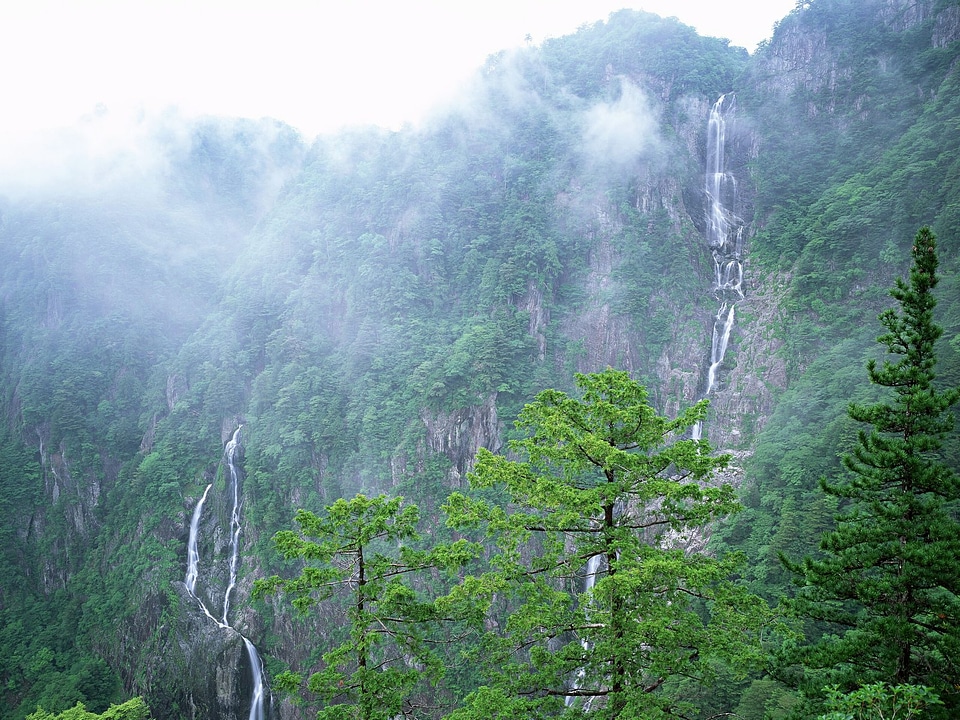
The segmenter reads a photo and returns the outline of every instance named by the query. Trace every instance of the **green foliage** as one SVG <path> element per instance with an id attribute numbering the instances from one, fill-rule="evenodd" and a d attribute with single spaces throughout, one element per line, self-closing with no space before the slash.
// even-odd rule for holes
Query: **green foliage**
<path id="1" fill-rule="evenodd" d="M 935 239 L 929 228 L 922 228 L 915 237 L 909 283 L 899 279 L 891 293 L 900 306 L 879 315 L 886 332 L 877 339 L 897 361 L 867 362 L 869 380 L 893 397 L 873 404 L 850 404 L 849 417 L 872 427 L 860 431 L 853 451 L 842 458 L 850 475 L 822 485 L 824 491 L 842 502 L 836 529 L 821 537 L 822 559 L 805 559 L 802 564 L 786 563 L 804 587 L 791 605 L 798 614 L 827 624 L 840 637 L 828 636 L 801 651 L 787 650 L 786 659 L 801 663 L 815 679 L 825 669 L 849 687 L 875 681 L 925 685 L 942 694 L 948 705 L 956 702 L 955 670 L 960 664 L 958 631 L 960 575 L 951 559 L 960 549 L 960 525 L 955 514 L 960 502 L 960 477 L 938 457 L 945 436 L 952 430 L 954 419 L 949 409 L 960 400 L 960 387 L 941 391 L 934 386 L 936 358 L 934 344 L 943 331 L 933 321 L 938 262 Z"/>
<path id="2" fill-rule="evenodd" d="M 930 225 L 940 236 L 944 251 L 952 253 L 956 243 L 955 204 L 958 134 L 951 131 L 960 110 L 956 61 L 960 48 L 956 43 L 938 45 L 935 13 L 905 27 L 887 17 L 879 0 L 860 2 L 820 2 L 782 21 L 772 42 L 761 50 L 751 71 L 753 81 L 737 99 L 762 129 L 761 156 L 752 168 L 757 185 L 757 235 L 750 249 L 751 261 L 791 270 L 790 311 L 781 334 L 798 369 L 860 326 L 864 310 L 879 312 L 884 305 L 881 290 L 905 267 L 909 253 L 902 239 L 911 236 L 920 225 Z M 817 63 L 844 70 L 831 75 L 815 72 L 807 78 L 793 71 L 771 74 L 780 57 L 801 54 L 800 37 L 822 44 Z"/>
<path id="3" fill-rule="evenodd" d="M 797 698 L 783 684 L 771 679 L 753 680 L 742 694 L 733 714 L 739 720 L 785 720 L 792 716 L 791 712 L 797 704 Z"/>
<path id="4" fill-rule="evenodd" d="M 646 390 L 625 373 L 611 370 L 576 377 L 582 398 L 547 389 L 521 411 L 516 425 L 526 436 L 509 443 L 516 460 L 481 449 L 470 477 L 473 494 L 453 493 L 447 503 L 448 522 L 457 529 L 481 528 L 495 548 L 486 573 L 468 577 L 443 603 L 466 609 L 499 628 L 487 633 L 476 656 L 487 668 L 488 680 L 452 718 L 558 715 L 564 711 L 575 717 L 592 705 L 591 717 L 666 717 L 686 704 L 670 683 L 683 677 L 709 683 L 717 661 L 748 668 L 762 657 L 756 633 L 769 619 L 766 604 L 727 580 L 740 564 L 737 556 L 718 559 L 687 553 L 675 546 L 685 537 L 737 508 L 731 487 L 709 483 L 714 472 L 726 465 L 728 457 L 712 457 L 705 441 L 682 438 L 685 431 L 704 416 L 707 404 L 701 403 L 672 420 L 657 415 L 647 402 Z M 587 587 L 579 589 L 587 566 Z"/>
<path id="5" fill-rule="evenodd" d="M 674 18 L 662 18 L 649 13 L 623 10 L 611 14 L 607 21 L 583 27 L 577 34 L 547 40 L 543 48 L 544 55 L 559 74 L 558 83 L 588 97 L 597 93 L 597 79 L 604 77 L 608 67 L 625 76 L 654 78 L 659 93 L 672 99 L 695 95 L 714 97 L 732 87 L 736 78 L 743 70 L 748 55 L 743 49 L 729 47 L 729 40 L 699 37 L 692 27 L 682 24 Z"/>
<path id="6" fill-rule="evenodd" d="M 155 658 L 138 642 L 163 626 L 162 610 L 172 578 L 182 577 L 178 516 L 183 510 L 182 488 L 191 486 L 218 453 L 223 404 L 243 396 L 195 363 L 187 371 L 169 364 L 217 303 L 225 263 L 244 246 L 238 238 L 273 198 L 272 183 L 297 166 L 297 140 L 271 122 L 275 145 L 254 138 L 262 130 L 247 126 L 242 150 L 238 143 L 230 171 L 222 174 L 224 158 L 181 157 L 180 139 L 196 128 L 170 115 L 178 131 L 152 139 L 169 164 L 164 172 L 125 186 L 56 186 L 21 199 L 0 198 L 0 397 L 4 419 L 0 434 L 0 524 L 3 543 L 0 570 L 10 582 L 3 585 L 0 684 L 3 689 L 3 716 L 19 720 L 38 705 L 58 713 L 81 701 L 92 712 L 101 712 L 121 694 L 120 668 L 128 681 Z M 219 198 L 186 198 L 177 191 L 192 173 L 236 181 L 233 187 L 219 186 Z M 201 134 L 219 135 L 221 120 L 207 119 Z M 194 396 L 181 398 L 195 378 Z"/>
<path id="7" fill-rule="evenodd" d="M 268 574 L 282 569 L 267 541 L 296 507 L 321 507 L 360 491 L 401 490 L 431 517 L 469 464 L 465 435 L 495 437 L 495 425 L 543 387 L 570 388 L 572 371 L 595 361 L 596 345 L 578 326 L 585 310 L 610 311 L 612 344 L 628 347 L 634 377 L 647 379 L 653 406 L 666 407 L 676 399 L 659 362 L 675 359 L 684 328 L 697 327 L 710 261 L 699 237 L 703 106 L 721 92 L 736 91 L 745 133 L 730 146 L 751 172 L 737 172 L 749 225 L 749 283 L 775 268 L 791 283 L 775 329 L 790 376 L 765 378 L 774 394 L 741 491 L 744 511 L 712 527 L 712 552 L 754 592 L 770 600 L 796 592 L 777 556 L 824 558 L 813 544 L 848 500 L 817 489 L 816 478 L 843 485 L 841 455 L 856 442 L 858 424 L 843 412 L 848 400 L 868 408 L 877 395 L 860 381 L 869 344 L 861 319 L 884 306 L 883 288 L 907 263 L 909 233 L 929 223 L 940 237 L 944 270 L 938 388 L 960 386 L 960 288 L 956 274 L 960 184 L 960 48 L 939 12 L 955 10 L 955 0 L 928 3 L 931 13 L 894 12 L 884 0 L 817 0 L 799 5 L 754 56 L 672 20 L 626 10 L 537 48 L 491 57 L 466 103 L 412 131 L 357 130 L 318 140 L 307 154 L 293 131 L 272 122 L 204 120 L 154 139 L 167 155 L 163 174 L 117 192 L 55 190 L 52 197 L 0 198 L 0 527 L 1 541 L 0 675 L 5 715 L 20 720 L 38 704 L 60 713 L 79 701 L 97 712 L 119 697 L 120 679 L 146 688 L 177 609 L 170 581 L 182 578 L 184 522 L 220 451 L 222 426 L 244 415 L 249 420 L 244 537 Z M 541 602 L 514 577 L 459 599 L 493 626 L 525 606 L 547 613 L 546 597 L 567 613 L 611 613 L 611 592 L 633 590 L 631 570 L 582 592 L 583 565 L 605 552 L 600 538 L 593 545 L 569 542 L 570 561 L 544 584 Z M 700 661 L 696 671 L 716 675 L 715 691 L 666 679 L 653 695 L 683 696 L 702 711 L 783 717 L 793 697 L 771 680 L 741 681 L 736 671 Z M 610 161 L 584 151 L 594 110 L 628 108 L 649 117 L 647 154 Z M 502 524 L 516 554 L 502 572 L 561 558 L 555 528 L 523 534 L 505 516 L 477 519 Z M 461 711 L 483 717 L 526 715 L 532 702 L 488 684 Z M 466 665 L 443 650 L 445 707 L 476 686 L 481 663 Z M 544 480 L 544 498 L 599 514 L 598 486 L 578 486 L 575 496 Z M 551 642 L 566 654 L 557 684 L 590 669 L 572 629 Z M 490 659 L 532 630 L 531 615 L 484 638 Z M 668 555 L 648 564 L 668 581 L 685 580 L 685 558 Z M 317 645 L 335 648 L 350 639 L 320 614 Z M 430 573 L 411 573 L 419 602 L 447 587 Z M 424 426 L 454 428 L 441 453 L 432 456 Z M 470 494 L 499 508 L 510 497 L 503 482 Z M 960 467 L 960 441 L 953 433 L 940 451 L 945 466 Z M 514 667 L 549 669 L 554 661 L 531 650 Z M 270 643 L 284 643 L 266 608 L 260 606 Z M 560 509 L 517 507 L 517 517 L 549 517 Z M 709 617 L 710 601 L 670 606 Z M 558 466 L 535 469 L 538 477 L 569 480 Z M 838 629 L 809 619 L 810 638 Z M 426 537 L 453 540 L 456 530 L 431 528 Z M 423 690 L 385 673 L 407 696 Z M 316 600 L 334 617 L 345 600 Z M 678 494 L 669 510 L 701 501 Z M 461 643 L 466 658 L 475 658 L 471 635 Z M 481 413 L 488 428 L 467 427 Z M 483 472 L 506 472 L 486 459 Z M 154 703 L 170 717 L 180 709 Z"/>
<path id="8" fill-rule="evenodd" d="M 943 704 L 935 692 L 928 687 L 902 684 L 893 686 L 881 682 L 866 685 L 851 693 L 842 693 L 837 686 L 828 687 L 826 704 L 830 713 L 819 716 L 817 720 L 907 720 L 914 718 L 923 717 L 923 711 L 931 707 Z"/>
<path id="9" fill-rule="evenodd" d="M 757 440 L 755 453 L 745 462 L 746 480 L 740 492 L 744 510 L 716 528 L 711 539 L 711 547 L 717 552 L 739 551 L 746 555 L 747 561 L 741 575 L 752 591 L 762 595 L 772 602 L 794 594 L 793 577 L 780 562 L 780 554 L 796 557 L 818 554 L 817 541 L 822 534 L 833 527 L 837 506 L 837 499 L 823 494 L 815 480 L 820 477 L 834 478 L 841 470 L 841 456 L 856 439 L 857 427 L 844 413 L 850 401 L 866 402 L 876 399 L 872 389 L 862 382 L 862 365 L 869 357 L 865 349 L 869 341 L 870 329 L 864 329 L 859 333 L 836 345 L 808 367 L 802 377 L 778 398 L 776 410 Z"/>
<path id="10" fill-rule="evenodd" d="M 120 704 L 111 706 L 101 714 L 88 711 L 83 703 L 78 703 L 73 707 L 57 714 L 49 712 L 40 707 L 33 713 L 27 716 L 27 720 L 149 720 L 151 713 L 149 708 L 141 697 L 137 697 Z"/>
<path id="11" fill-rule="evenodd" d="M 425 630 L 439 620 L 432 603 L 420 597 L 410 578 L 435 570 L 456 570 L 475 555 L 475 551 L 465 540 L 419 552 L 408 544 L 417 539 L 418 509 L 401 498 L 357 496 L 350 500 L 337 500 L 319 516 L 301 509 L 296 516 L 300 531 L 280 531 L 273 540 L 285 559 L 299 559 L 306 562 L 298 577 L 286 581 L 277 576 L 256 582 L 255 593 L 262 595 L 279 590 L 292 597 L 293 604 L 302 614 L 319 602 L 339 595 L 347 607 L 348 635 L 339 645 L 323 653 L 323 668 L 309 676 L 306 687 L 324 702 L 318 713 L 319 719 L 354 718 L 361 720 L 387 720 L 416 706 L 416 693 L 423 693 L 425 683 L 436 684 L 444 669 Z M 280 685 L 291 689 L 300 683 L 299 675 L 285 674 Z"/>
<path id="12" fill-rule="evenodd" d="M 852 209 L 878 223 L 885 207 L 888 219 L 898 224 L 891 236 L 902 236 L 903 227 L 916 228 L 921 218 L 892 211 L 891 202 L 903 206 L 919 198 L 912 192 L 896 194 L 906 180 L 914 178 L 929 156 L 902 152 L 906 148 L 891 149 L 923 113 L 925 99 L 935 94 L 937 106 L 956 101 L 937 87 L 950 75 L 950 66 L 958 51 L 956 44 L 935 48 L 932 40 L 936 25 L 933 15 L 904 28 L 884 15 L 881 0 L 841 1 L 811 3 L 782 20 L 771 42 L 762 48 L 748 73 L 751 81 L 740 95 L 742 105 L 755 108 L 767 146 L 763 161 L 756 166 L 761 214 L 776 211 L 775 229 L 754 247 L 757 256 L 768 258 L 771 249 L 792 259 L 803 245 L 795 230 L 814 226 L 834 201 L 822 200 L 820 211 L 808 212 L 808 204 L 836 186 L 862 187 L 860 172 L 885 185 L 883 195 L 872 192 L 860 197 Z M 773 70 L 781 56 L 797 57 L 801 37 L 820 44 L 819 68 L 843 68 L 843 72 L 817 71 L 804 78 L 802 68 Z M 862 235 L 883 235 L 884 225 L 865 223 L 848 214 L 849 227 L 860 227 Z M 937 193 L 936 184 L 930 176 L 921 183 L 910 183 L 912 190 Z M 922 132 L 942 132 L 923 120 L 908 133 L 922 127 Z M 826 222 L 843 221 L 841 216 L 830 214 Z"/>
<path id="13" fill-rule="evenodd" d="M 6 694 L 7 709 L 4 716 L 20 720 L 39 705 L 59 712 L 81 701 L 94 710 L 101 710 L 118 697 L 120 689 L 119 677 L 103 660 L 85 651 L 81 637 L 81 615 L 78 609 L 71 607 L 69 593 L 61 591 L 47 598 L 40 593 L 22 591 L 22 595 L 7 593 L 4 607 L 0 611 L 0 646 L 4 651 L 0 665 L 0 674 Z"/>

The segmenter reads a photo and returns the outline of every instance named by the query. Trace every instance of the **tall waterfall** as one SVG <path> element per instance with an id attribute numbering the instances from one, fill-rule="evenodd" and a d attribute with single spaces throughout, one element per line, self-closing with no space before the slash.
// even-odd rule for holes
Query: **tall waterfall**
<path id="1" fill-rule="evenodd" d="M 240 510 L 239 480 L 235 460 L 236 453 L 239 441 L 241 424 L 227 444 L 224 451 L 224 457 L 226 461 L 232 497 L 231 524 L 231 537 L 228 584 L 224 596 L 222 623 L 228 625 L 228 617 L 231 594 L 236 584 L 237 570 L 239 559 L 239 540 L 241 529 Z"/>
<path id="2" fill-rule="evenodd" d="M 584 580 L 584 594 L 592 590 L 596 583 L 597 576 L 601 570 L 601 565 L 604 556 L 601 554 L 596 554 L 589 557 L 586 567 L 586 572 Z M 585 677 L 585 668 L 580 668 L 577 672 L 572 682 L 572 690 L 579 690 L 582 686 L 583 681 Z M 573 705 L 577 696 L 568 694 L 565 698 L 565 706 L 569 707 Z M 589 697 L 584 701 L 583 710 L 587 712 L 592 704 L 593 697 Z M 581 638 L 581 645 L 585 652 L 589 650 L 590 644 L 585 638 Z"/>
<path id="3" fill-rule="evenodd" d="M 202 513 L 202 509 L 213 483 L 206 486 L 206 488 L 193 513 L 189 530 L 188 545 L 188 558 L 187 571 L 185 581 L 186 588 L 190 594 L 196 597 L 196 583 L 198 576 L 199 553 L 197 547 L 197 540 L 199 524 Z"/>
<path id="4" fill-rule="evenodd" d="M 207 617 L 222 628 L 233 630 L 243 640 L 252 674 L 252 690 L 248 720 L 266 720 L 265 696 L 267 687 L 263 663 L 253 643 L 229 624 L 230 597 L 235 588 L 239 563 L 241 522 L 240 512 L 241 508 L 240 480 L 239 471 L 236 465 L 236 453 L 240 444 L 242 424 L 236 430 L 224 449 L 224 458 L 229 484 L 228 489 L 232 498 L 229 571 L 228 583 L 224 595 L 222 619 L 215 618 L 196 592 L 200 572 L 198 542 L 199 528 L 204 506 L 213 483 L 207 486 L 192 515 L 188 539 L 186 576 L 184 581 L 188 593 L 196 600 Z"/>
<path id="5" fill-rule="evenodd" d="M 742 265 L 744 222 L 737 214 L 738 192 L 736 178 L 727 169 L 725 158 L 726 132 L 726 116 L 734 110 L 734 99 L 722 94 L 712 107 L 708 122 L 705 182 L 706 212 L 706 241 L 711 253 L 714 265 L 713 292 L 719 304 L 713 329 L 709 364 L 703 395 L 708 397 L 717 385 L 719 370 L 724 360 L 735 319 L 735 304 L 744 297 L 742 285 L 743 273 Z M 700 439 L 703 427 L 698 423 L 693 430 L 693 438 Z"/>

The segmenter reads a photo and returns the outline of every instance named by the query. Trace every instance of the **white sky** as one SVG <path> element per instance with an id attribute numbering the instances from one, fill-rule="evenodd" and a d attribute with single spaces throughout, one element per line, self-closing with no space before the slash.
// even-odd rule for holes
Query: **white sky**
<path id="1" fill-rule="evenodd" d="M 447 96 L 493 52 L 521 44 L 528 33 L 535 43 L 575 31 L 578 26 L 604 19 L 622 6 L 677 17 L 705 35 L 719 36 L 752 50 L 795 5 L 795 0 L 357 0 L 7 0 L 0 0 L 0 99 L 0 148 L 39 129 L 69 124 L 101 103 L 113 111 L 141 105 L 149 109 L 175 104 L 188 114 L 201 113 L 255 117 L 272 116 L 294 125 L 307 137 L 348 124 L 375 124 L 394 127 L 417 118 Z"/>

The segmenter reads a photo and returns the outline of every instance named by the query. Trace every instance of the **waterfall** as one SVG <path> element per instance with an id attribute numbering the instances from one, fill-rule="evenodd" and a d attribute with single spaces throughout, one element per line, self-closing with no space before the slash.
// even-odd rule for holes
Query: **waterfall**
<path id="1" fill-rule="evenodd" d="M 714 292 L 720 298 L 731 296 L 736 299 L 742 299 L 742 252 L 744 223 L 737 213 L 738 191 L 736 177 L 726 169 L 725 145 L 726 141 L 726 114 L 733 111 L 733 102 L 725 95 L 721 95 L 711 108 L 708 123 L 705 182 L 706 210 L 706 242 L 711 251 L 715 267 Z"/>
<path id="2" fill-rule="evenodd" d="M 597 576 L 600 570 L 600 566 L 603 558 L 602 554 L 595 554 L 590 557 L 587 562 L 585 579 L 584 580 L 584 593 L 591 591 L 595 585 Z M 572 689 L 576 690 L 581 688 L 585 674 L 585 670 L 581 667 L 577 672 L 572 683 Z M 565 696 L 565 706 L 569 707 L 574 703 L 577 696 L 571 695 Z M 589 643 L 585 638 L 581 638 L 581 645 L 585 652 L 589 650 Z M 592 697 L 585 701 L 583 709 L 588 711 L 593 699 Z"/>
<path id="3" fill-rule="evenodd" d="M 264 693 L 264 671 L 262 662 L 258 653 L 255 647 L 251 641 L 245 637 L 241 636 L 245 644 L 254 680 L 254 686 L 248 720 L 265 720 Z"/>
<path id="4" fill-rule="evenodd" d="M 723 360 L 734 321 L 734 314 L 735 306 L 731 303 L 728 310 L 727 303 L 723 303 L 718 311 L 714 326 L 712 339 L 710 364 L 708 372 L 708 379 L 705 394 L 709 394 L 713 388 L 716 380 L 716 372 Z"/>
<path id="5" fill-rule="evenodd" d="M 199 555 L 197 547 L 197 539 L 199 523 L 203 507 L 212 484 L 211 482 L 206 488 L 193 513 L 189 530 L 188 547 L 188 558 L 187 571 L 185 579 L 185 584 L 188 591 L 192 596 L 196 597 L 196 583 L 198 576 L 198 571 Z"/>
<path id="6" fill-rule="evenodd" d="M 265 673 L 262 660 L 253 643 L 229 624 L 230 597 L 236 585 L 239 554 L 241 523 L 240 511 L 241 503 L 239 470 L 236 465 L 236 453 L 240 443 L 242 424 L 236 430 L 224 450 L 224 459 L 229 478 L 229 490 L 232 496 L 229 572 L 228 582 L 225 592 L 222 619 L 215 618 L 197 594 L 196 586 L 199 578 L 199 558 L 198 543 L 199 527 L 204 505 L 213 483 L 208 484 L 192 515 L 188 539 L 187 558 L 187 569 L 184 583 L 188 592 L 197 602 L 207 617 L 220 627 L 237 633 L 244 643 L 251 670 L 253 683 L 248 720 L 266 720 L 265 696 L 266 690 Z"/>
<path id="7" fill-rule="evenodd" d="M 240 438 L 241 424 L 225 447 L 224 454 L 230 479 L 230 485 L 233 497 L 231 515 L 231 548 L 229 564 L 229 580 L 224 596 L 222 623 L 228 625 L 228 618 L 230 599 L 231 594 L 236 584 L 237 570 L 239 558 L 239 538 L 241 529 L 238 473 L 235 463 L 235 457 Z"/>
<path id="8" fill-rule="evenodd" d="M 717 374 L 724 360 L 735 318 L 735 303 L 744 298 L 742 257 L 744 222 L 737 214 L 738 191 L 736 179 L 726 168 L 725 148 L 726 142 L 726 115 L 733 111 L 733 99 L 722 94 L 711 108 L 708 121 L 705 181 L 706 213 L 706 242 L 711 252 L 714 265 L 713 292 L 719 303 L 712 334 L 710 358 L 703 396 L 711 395 L 717 384 Z M 700 439 L 703 425 L 699 422 L 693 429 L 693 439 Z"/>

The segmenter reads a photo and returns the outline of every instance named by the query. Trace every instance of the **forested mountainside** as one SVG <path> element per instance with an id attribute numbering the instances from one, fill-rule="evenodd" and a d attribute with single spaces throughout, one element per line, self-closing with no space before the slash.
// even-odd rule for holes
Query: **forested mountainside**
<path id="1" fill-rule="evenodd" d="M 453 540 L 439 507 L 451 492 L 463 489 L 478 449 L 504 450 L 519 411 L 546 387 L 574 393 L 574 375 L 618 367 L 645 385 L 655 410 L 671 418 L 704 397 L 711 403 L 701 434 L 733 459 L 723 477 L 739 488 L 744 511 L 711 525 L 709 553 L 744 552 L 743 585 L 772 603 L 795 592 L 778 556 L 814 553 L 836 510 L 817 482 L 836 478 L 861 426 L 846 415 L 847 404 L 875 399 L 863 365 L 878 354 L 876 315 L 893 304 L 887 290 L 910 267 L 911 243 L 921 224 L 935 230 L 940 254 L 938 380 L 943 387 L 960 386 L 960 3 L 955 0 L 813 0 L 799 5 L 753 55 L 671 20 L 628 10 L 537 47 L 491 56 L 459 101 L 416 129 L 359 129 L 307 143 L 281 122 L 214 119 L 188 123 L 172 114 L 142 127 L 140 150 L 97 162 L 76 157 L 66 176 L 50 182 L 5 180 L 0 198 L 0 533 L 0 717 L 23 718 L 38 706 L 58 712 L 82 700 L 91 711 L 142 694 L 157 718 L 249 718 L 262 658 L 269 678 L 289 669 L 312 672 L 343 622 L 334 605 L 299 618 L 287 602 L 252 597 L 254 580 L 291 571 L 270 540 L 302 508 L 314 511 L 358 493 L 402 495 L 421 506 L 421 534 Z M 788 717 L 791 691 L 759 673 L 741 678 L 730 673 L 712 690 L 691 690 L 702 718 L 735 710 L 741 718 Z M 465 671 L 436 703 L 448 710 L 476 681 Z M 263 715 L 290 719 L 315 712 L 277 697 Z M 960 470 L 960 446 L 954 433 L 943 451 L 948 464 Z"/>

